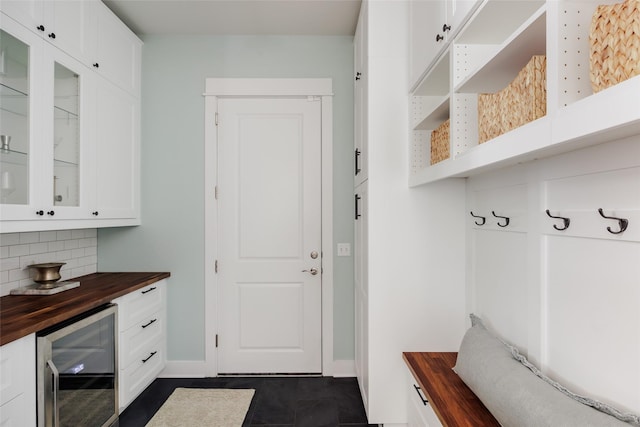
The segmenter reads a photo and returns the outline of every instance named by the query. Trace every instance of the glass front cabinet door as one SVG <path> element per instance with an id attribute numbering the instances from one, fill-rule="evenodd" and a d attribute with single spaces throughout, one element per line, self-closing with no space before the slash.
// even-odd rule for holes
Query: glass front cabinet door
<path id="1" fill-rule="evenodd" d="M 3 15 L 0 33 L 0 90 L 1 180 L 2 198 L 0 208 L 3 221 L 20 220 L 58 220 L 88 218 L 89 193 L 88 188 L 95 183 L 84 182 L 90 168 L 91 140 L 86 133 L 89 127 L 84 122 L 88 108 L 84 95 L 90 82 L 86 81 L 90 71 L 85 66 L 56 48 L 49 45 L 36 35 Z"/>

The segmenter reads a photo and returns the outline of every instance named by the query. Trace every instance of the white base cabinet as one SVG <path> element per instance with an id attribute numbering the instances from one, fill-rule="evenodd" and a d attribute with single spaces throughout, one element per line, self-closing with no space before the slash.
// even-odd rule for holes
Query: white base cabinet
<path id="1" fill-rule="evenodd" d="M 406 386 L 407 400 L 407 427 L 440 427 L 442 426 L 436 414 L 425 395 L 410 371 L 406 368 L 407 388 Z"/>
<path id="2" fill-rule="evenodd" d="M 0 347 L 0 426 L 31 427 L 36 427 L 36 362 L 35 333 L 27 336 Z"/>
<path id="3" fill-rule="evenodd" d="M 152 284 L 112 301 L 118 305 L 119 357 L 119 403 L 120 413 L 153 381 L 164 368 L 166 361 L 166 279 Z"/>

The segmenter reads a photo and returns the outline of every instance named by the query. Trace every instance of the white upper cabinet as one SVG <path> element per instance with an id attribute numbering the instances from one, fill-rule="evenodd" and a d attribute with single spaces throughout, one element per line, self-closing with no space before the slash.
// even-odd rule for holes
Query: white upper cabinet
<path id="1" fill-rule="evenodd" d="M 412 0 L 409 2 L 410 8 L 410 20 L 409 24 L 410 38 L 410 74 L 409 83 L 412 88 L 416 85 L 430 66 L 445 49 L 480 2 L 480 0 Z"/>
<path id="2" fill-rule="evenodd" d="M 0 25 L 0 133 L 3 142 L 0 152 L 2 197 L 0 201 L 1 232 L 14 232 L 139 224 L 140 64 L 141 42 L 100 1 L 53 1 L 35 2 L 10 0 L 1 2 L 2 11 Z M 88 23 L 93 20 L 94 40 L 86 43 L 80 41 L 82 31 L 70 24 Z M 41 16 L 48 17 L 41 26 L 56 32 L 55 40 L 32 26 Z M 95 49 L 98 33 L 104 42 L 101 49 Z M 90 57 L 81 52 L 88 45 L 93 45 Z M 97 55 L 106 59 L 100 63 L 92 63 Z M 58 27 L 73 30 L 59 32 Z"/>
<path id="3" fill-rule="evenodd" d="M 97 10 L 97 40 L 96 49 L 91 64 L 100 74 L 129 93 L 139 96 L 140 86 L 140 63 L 142 42 L 101 2 Z"/>
<path id="4" fill-rule="evenodd" d="M 99 4 L 98 0 L 13 0 L 3 0 L 0 4 L 3 13 L 17 20 L 31 30 L 39 34 L 47 41 L 75 58 L 84 62 L 89 59 L 91 53 L 95 48 L 95 13 L 93 9 Z"/>
<path id="5" fill-rule="evenodd" d="M 368 175 L 367 121 L 368 67 L 368 53 L 366 15 L 366 3 L 363 2 L 354 39 L 354 136 L 354 156 L 355 160 L 354 169 L 354 185 L 359 185 L 367 179 Z"/>

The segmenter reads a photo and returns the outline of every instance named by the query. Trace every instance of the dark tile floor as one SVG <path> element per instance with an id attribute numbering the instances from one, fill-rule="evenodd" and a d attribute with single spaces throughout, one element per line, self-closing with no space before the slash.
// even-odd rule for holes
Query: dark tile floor
<path id="1" fill-rule="evenodd" d="M 157 379 L 121 414 L 119 427 L 144 427 L 176 387 L 209 388 L 252 388 L 256 391 L 242 427 L 255 426 L 335 427 L 339 426 L 362 427 L 368 425 L 356 378 L 310 377 L 220 377 L 200 379 Z"/>

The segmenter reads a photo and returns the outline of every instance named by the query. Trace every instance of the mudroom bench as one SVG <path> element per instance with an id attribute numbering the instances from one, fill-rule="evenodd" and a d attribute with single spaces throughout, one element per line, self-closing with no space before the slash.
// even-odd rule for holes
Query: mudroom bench
<path id="1" fill-rule="evenodd" d="M 404 352 L 403 357 L 411 374 L 408 377 L 409 399 L 408 416 L 408 426 L 426 426 L 430 427 L 442 425 L 446 427 L 465 426 L 483 427 L 488 426 L 501 426 L 480 400 L 469 388 L 452 369 L 455 365 L 458 352 Z"/>

